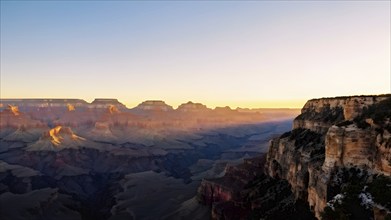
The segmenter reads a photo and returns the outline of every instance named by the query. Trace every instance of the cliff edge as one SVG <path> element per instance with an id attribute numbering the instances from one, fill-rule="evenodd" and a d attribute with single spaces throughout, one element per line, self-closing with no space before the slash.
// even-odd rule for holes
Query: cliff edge
<path id="1" fill-rule="evenodd" d="M 226 172 L 225 177 L 214 179 L 204 179 L 198 190 L 198 201 L 211 207 L 211 219 L 324 219 L 328 220 L 341 219 L 373 219 L 378 220 L 391 219 L 391 94 L 375 96 L 359 96 L 327 98 L 309 100 L 302 109 L 301 114 L 294 119 L 293 129 L 270 141 L 269 150 L 264 160 L 256 159 L 258 166 L 250 166 L 249 162 L 238 167 L 235 172 Z M 250 171 L 258 171 L 255 175 L 244 175 Z"/>
<path id="2" fill-rule="evenodd" d="M 272 140 L 270 146 L 265 166 L 265 171 L 269 176 L 287 180 L 296 199 L 306 201 L 318 219 L 332 219 L 341 215 L 351 216 L 347 219 L 384 219 L 390 217 L 391 203 L 391 120 L 391 95 L 382 95 L 380 96 L 360 96 L 329 98 L 309 100 L 303 108 L 301 113 L 294 121 L 293 130 L 282 135 Z"/>

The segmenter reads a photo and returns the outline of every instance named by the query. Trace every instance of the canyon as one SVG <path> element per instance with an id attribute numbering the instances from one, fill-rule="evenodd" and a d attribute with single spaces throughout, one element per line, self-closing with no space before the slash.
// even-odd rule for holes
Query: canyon
<path id="1" fill-rule="evenodd" d="M 391 95 L 380 95 L 378 96 L 359 96 L 313 99 L 308 101 L 303 108 L 300 115 L 294 119 L 292 130 L 272 139 L 267 153 L 257 166 L 253 165 L 237 173 L 228 170 L 223 178 L 204 179 L 198 190 L 198 198 L 200 202 L 212 208 L 212 219 L 365 219 L 391 219 L 391 213 L 391 113 Z M 244 178 L 239 176 L 255 168 L 258 172 Z M 235 181 L 223 181 L 228 178 L 243 180 L 239 185 L 234 185 Z M 249 166 L 247 161 L 242 166 Z"/>
<path id="2" fill-rule="evenodd" d="M 0 216 L 6 219 L 23 219 L 27 218 L 52 219 L 230 219 L 369 219 L 383 220 L 391 217 L 391 95 L 371 95 L 313 99 L 308 101 L 300 112 L 293 109 L 233 109 L 226 107 L 211 109 L 200 103 L 187 102 L 175 108 L 157 100 L 146 101 L 130 110 L 116 99 L 98 99 L 90 103 L 80 100 L 52 100 L 48 99 L 30 100 L 1 100 L 0 129 Z"/>
<path id="3" fill-rule="evenodd" d="M 209 208 L 199 204 L 197 198 L 197 189 L 203 179 L 221 177 L 227 172 L 226 168 L 240 163 L 243 159 L 263 155 L 267 150 L 268 140 L 290 129 L 293 118 L 300 112 L 296 109 L 232 109 L 228 107 L 211 109 L 200 103 L 187 102 L 176 108 L 168 105 L 163 101 L 153 100 L 144 102 L 130 110 L 116 99 L 97 99 L 90 103 L 79 99 L 0 99 L 0 219 L 181 219 L 185 218 L 200 219 L 210 219 Z"/>

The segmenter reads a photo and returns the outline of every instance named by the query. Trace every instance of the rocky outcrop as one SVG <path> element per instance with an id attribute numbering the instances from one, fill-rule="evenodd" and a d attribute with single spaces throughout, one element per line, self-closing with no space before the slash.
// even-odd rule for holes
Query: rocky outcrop
<path id="1" fill-rule="evenodd" d="M 294 121 L 293 130 L 271 141 L 264 172 L 271 176 L 287 180 L 290 184 L 296 200 L 302 200 L 307 202 L 319 219 L 329 200 L 335 196 L 337 191 L 344 191 L 342 186 L 351 184 L 349 179 L 342 181 L 338 176 L 342 169 L 355 169 L 364 170 L 368 176 L 380 175 L 391 176 L 391 141 L 390 137 L 391 95 L 383 95 L 381 96 L 363 96 L 316 99 L 308 101 L 302 109 L 302 113 Z M 371 185 L 371 178 L 367 178 L 365 183 Z"/>

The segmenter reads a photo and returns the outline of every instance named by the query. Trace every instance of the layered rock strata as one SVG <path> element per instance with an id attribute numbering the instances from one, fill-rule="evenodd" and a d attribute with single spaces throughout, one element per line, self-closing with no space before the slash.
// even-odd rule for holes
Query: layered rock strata
<path id="1" fill-rule="evenodd" d="M 369 176 L 376 175 L 391 176 L 391 141 L 390 137 L 391 95 L 381 96 L 363 96 L 317 99 L 311 100 L 306 103 L 301 114 L 294 121 L 293 130 L 271 141 L 264 172 L 273 177 L 288 180 L 295 198 L 308 202 L 316 217 L 320 218 L 327 204 L 335 195 L 335 191 L 331 190 L 332 186 L 337 184 L 336 176 L 341 169 L 356 169 L 365 170 Z M 339 182 L 340 185 L 349 184 L 348 182 Z"/>

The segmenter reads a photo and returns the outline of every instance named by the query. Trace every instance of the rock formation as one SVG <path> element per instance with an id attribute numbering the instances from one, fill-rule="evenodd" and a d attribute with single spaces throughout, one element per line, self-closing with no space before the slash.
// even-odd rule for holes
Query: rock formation
<path id="1" fill-rule="evenodd" d="M 61 150 L 65 148 L 77 148 L 77 147 L 85 145 L 84 141 L 86 141 L 86 139 L 79 136 L 73 133 L 73 132 L 70 127 L 55 126 L 57 127 L 53 128 L 46 132 L 44 132 L 40 139 L 35 143 L 32 144 L 26 148 L 26 150 L 31 151 L 40 151 L 44 150 L 55 151 Z"/>
<path id="2" fill-rule="evenodd" d="M 100 109 L 114 108 L 117 110 L 127 109 L 126 108 L 126 106 L 118 101 L 117 99 L 95 99 L 90 105 L 89 107 L 91 108 Z"/>
<path id="3" fill-rule="evenodd" d="M 135 106 L 134 110 L 153 111 L 160 111 L 165 112 L 173 110 L 172 106 L 167 105 L 164 101 L 156 100 L 149 100 L 143 102 L 136 107 Z"/>
<path id="4" fill-rule="evenodd" d="M 360 96 L 317 99 L 309 100 L 303 108 L 300 115 L 296 117 L 293 123 L 293 130 L 271 140 L 264 167 L 264 173 L 249 177 L 245 174 L 255 169 L 250 167 L 233 172 L 228 169 L 224 177 L 216 179 L 204 179 L 199 187 L 198 196 L 200 202 L 212 208 L 212 219 L 312 219 L 316 218 L 329 220 L 336 219 L 383 219 L 391 217 L 391 101 L 391 95 L 382 95 L 378 96 Z"/>
<path id="5" fill-rule="evenodd" d="M 210 110 L 212 110 L 206 107 L 208 106 L 201 104 L 203 103 L 194 103 L 190 101 L 189 102 L 182 104 L 178 106 L 177 111 L 186 112 L 192 112 L 190 113 L 206 111 Z"/>
<path id="6" fill-rule="evenodd" d="M 363 96 L 317 99 L 308 101 L 302 110 L 302 114 L 295 119 L 293 130 L 271 141 L 266 164 L 266 173 L 273 177 L 285 179 L 289 182 L 296 199 L 307 201 L 317 217 L 320 218 L 329 201 L 336 195 L 336 191 L 343 191 L 343 188 L 331 189 L 337 185 L 341 186 L 350 184 L 349 180 L 337 182 L 337 176 L 345 169 L 358 169 L 367 172 L 368 176 L 391 175 L 391 141 L 390 137 L 391 95 L 382 96 Z M 384 213 L 389 213 L 390 209 L 384 208 Z M 370 177 L 365 184 L 370 185 Z"/>
<path id="7" fill-rule="evenodd" d="M 71 104 L 67 104 L 68 111 L 75 111 L 75 106 Z"/>

